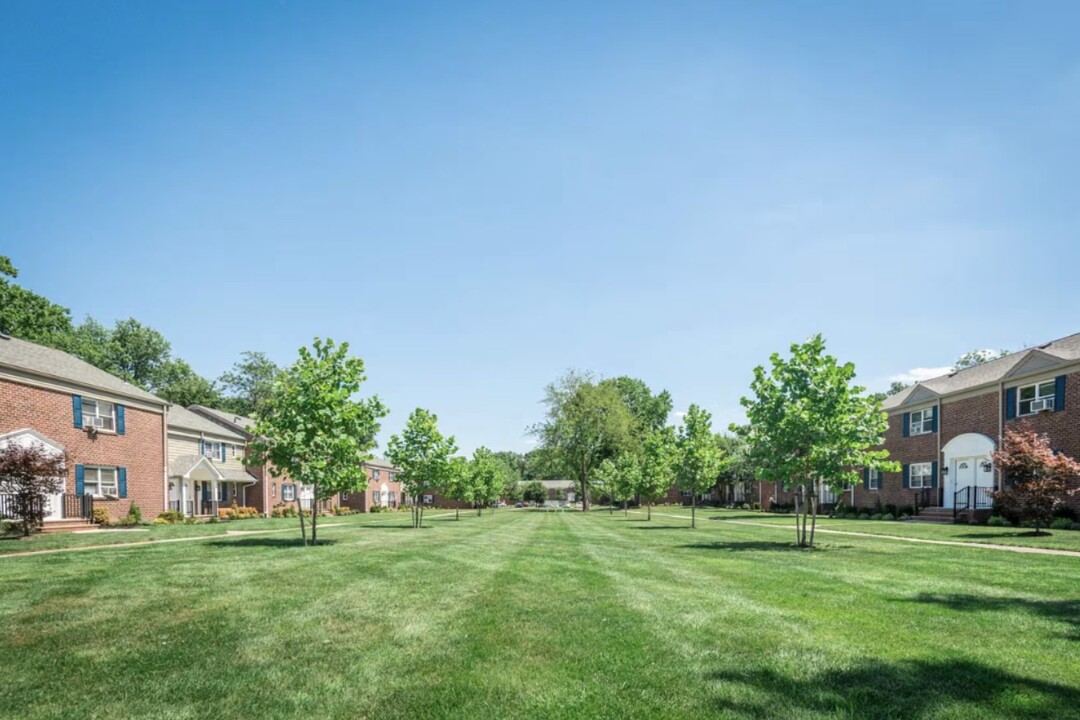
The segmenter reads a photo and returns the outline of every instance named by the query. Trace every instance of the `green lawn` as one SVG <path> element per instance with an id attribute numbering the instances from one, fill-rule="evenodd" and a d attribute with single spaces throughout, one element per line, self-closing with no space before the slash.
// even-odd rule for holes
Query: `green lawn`
<path id="1" fill-rule="evenodd" d="M 1066 530 L 1046 530 L 1044 535 L 1032 536 L 1032 530 L 1025 528 L 1011 528 L 963 524 L 937 524 L 897 521 L 851 520 L 835 520 L 824 517 L 818 517 L 818 527 L 824 529 L 949 541 L 1037 547 L 1075 551 L 1080 552 L 1080 531 Z M 698 508 L 698 519 L 727 520 L 776 524 L 790 529 L 794 538 L 794 515 L 730 510 L 703 509 Z M 654 513 L 660 513 L 665 516 L 676 515 L 690 519 L 689 508 L 673 507 L 654 508 Z"/>
<path id="2" fill-rule="evenodd" d="M 0 560 L 0 647 L 5 679 L 0 685 L 0 715 L 5 717 L 328 718 L 1064 718 L 1080 716 L 1080 560 L 908 543 L 872 538 L 823 536 L 817 552 L 795 550 L 779 530 L 703 520 L 695 532 L 674 518 L 502 510 L 495 515 L 433 518 L 424 530 L 409 530 L 407 514 L 393 523 L 353 522 L 325 531 L 326 546 L 303 549 L 289 532 Z"/>

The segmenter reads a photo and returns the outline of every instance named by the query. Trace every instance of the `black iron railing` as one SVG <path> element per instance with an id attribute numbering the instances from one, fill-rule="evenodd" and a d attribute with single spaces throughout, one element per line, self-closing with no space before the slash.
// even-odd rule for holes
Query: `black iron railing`
<path id="1" fill-rule="evenodd" d="M 957 490 L 954 494 L 953 513 L 954 519 L 961 513 L 971 510 L 988 509 L 993 508 L 993 488 L 987 487 L 967 486 Z"/>
<path id="2" fill-rule="evenodd" d="M 86 494 L 81 495 L 64 493 L 62 500 L 62 517 L 65 519 L 71 519 L 80 518 L 86 520 L 92 520 L 93 516 L 93 496 Z"/>
<path id="3" fill-rule="evenodd" d="M 936 507 L 940 505 L 939 492 L 938 488 L 923 488 L 915 491 L 913 500 L 914 512 L 917 516 L 921 510 L 932 507 Z"/>

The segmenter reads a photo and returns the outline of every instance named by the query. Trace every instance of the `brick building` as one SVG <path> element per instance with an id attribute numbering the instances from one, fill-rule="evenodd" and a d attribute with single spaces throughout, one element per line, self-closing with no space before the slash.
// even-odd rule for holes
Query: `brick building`
<path id="1" fill-rule="evenodd" d="M 376 458 L 363 464 L 367 478 L 367 487 L 354 492 L 341 494 L 338 499 L 341 505 L 363 512 L 371 512 L 372 508 L 377 506 L 382 508 L 397 509 L 405 504 L 404 490 L 397 478 L 398 469 L 384 459 Z"/>
<path id="2" fill-rule="evenodd" d="M 64 352 L 0 334 L 0 443 L 41 444 L 51 451 L 68 453 L 67 474 L 62 491 L 49 498 L 45 521 L 54 528 L 83 521 L 91 506 L 106 509 L 114 520 L 126 515 L 131 505 L 137 505 L 144 515 L 154 516 L 166 508 L 166 401 Z"/>

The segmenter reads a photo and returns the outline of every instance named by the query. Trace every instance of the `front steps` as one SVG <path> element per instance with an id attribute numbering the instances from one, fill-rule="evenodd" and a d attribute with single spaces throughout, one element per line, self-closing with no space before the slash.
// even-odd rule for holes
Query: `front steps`
<path id="1" fill-rule="evenodd" d="M 919 510 L 918 514 L 907 519 L 912 522 L 947 524 L 953 524 L 955 521 L 952 508 L 936 507 L 927 507 Z"/>
<path id="2" fill-rule="evenodd" d="M 78 518 L 74 519 L 69 519 L 44 522 L 40 531 L 46 533 L 61 532 L 67 532 L 90 529 L 96 527 L 94 524 L 84 519 Z"/>

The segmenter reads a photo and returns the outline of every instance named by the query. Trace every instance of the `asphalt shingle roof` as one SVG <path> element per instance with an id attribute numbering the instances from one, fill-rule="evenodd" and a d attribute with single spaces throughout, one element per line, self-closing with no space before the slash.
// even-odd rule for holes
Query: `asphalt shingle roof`
<path id="1" fill-rule="evenodd" d="M 199 413 L 208 414 L 234 427 L 249 432 L 254 427 L 255 423 L 253 419 L 236 414 L 221 410 L 199 405 L 193 405 L 189 408 Z"/>
<path id="2" fill-rule="evenodd" d="M 244 436 L 191 411 L 179 405 L 169 405 L 167 424 L 169 428 L 180 428 L 241 441 L 245 440 Z"/>
<path id="3" fill-rule="evenodd" d="M 157 404 L 164 405 L 165 401 L 142 389 L 65 352 L 12 337 L 0 336 L 0 365 L 18 369 L 35 375 L 59 379 L 93 389 L 97 389 Z"/>
<path id="4" fill-rule="evenodd" d="M 947 395 L 1000 381 L 1014 368 L 1033 353 L 1041 352 L 1064 361 L 1080 360 L 1080 332 L 1073 335 L 1042 345 L 1016 352 L 994 360 L 918 383 L 886 399 L 883 403 L 883 408 L 887 410 L 901 406 L 910 395 L 920 387 L 924 387 L 940 395 Z"/>

